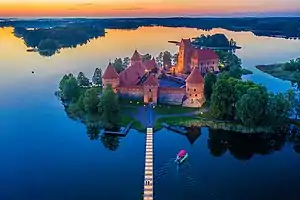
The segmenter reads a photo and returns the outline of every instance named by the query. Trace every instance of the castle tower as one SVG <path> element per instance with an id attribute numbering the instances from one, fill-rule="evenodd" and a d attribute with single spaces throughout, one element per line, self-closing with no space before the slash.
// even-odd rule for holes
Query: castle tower
<path id="1" fill-rule="evenodd" d="M 150 74 L 146 80 L 143 85 L 144 87 L 144 103 L 157 103 L 158 95 L 158 89 L 159 83 L 157 78 L 152 74 Z"/>
<path id="2" fill-rule="evenodd" d="M 193 49 L 194 49 L 190 40 L 191 39 L 182 39 L 179 45 L 178 60 L 176 70 L 177 73 L 182 73 L 187 74 L 191 72 L 191 56 Z"/>
<path id="3" fill-rule="evenodd" d="M 198 67 L 194 67 L 190 75 L 187 77 L 186 82 L 186 99 L 183 103 L 183 106 L 188 107 L 200 107 L 204 104 L 205 100 L 204 91 L 204 80 L 200 72 Z"/>
<path id="4" fill-rule="evenodd" d="M 140 54 L 139 54 L 137 50 L 135 50 L 135 51 L 131 58 L 131 64 L 132 66 L 138 64 L 142 64 L 142 58 Z"/>
<path id="5" fill-rule="evenodd" d="M 103 88 L 106 88 L 107 85 L 111 85 L 115 92 L 117 92 L 117 88 L 119 84 L 119 76 L 115 69 L 110 62 L 104 73 L 102 77 Z"/>

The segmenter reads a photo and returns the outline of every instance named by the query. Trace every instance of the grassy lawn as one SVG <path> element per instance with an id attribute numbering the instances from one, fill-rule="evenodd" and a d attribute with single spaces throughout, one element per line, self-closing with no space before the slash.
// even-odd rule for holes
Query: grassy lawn
<path id="1" fill-rule="evenodd" d="M 121 120 L 119 124 L 121 126 L 125 126 L 129 123 L 133 121 L 132 128 L 137 130 L 140 131 L 144 131 L 145 129 L 140 122 L 129 116 L 125 115 L 123 115 Z"/>
<path id="2" fill-rule="evenodd" d="M 208 112 L 204 112 L 201 114 L 196 115 L 196 117 L 198 117 L 208 119 L 214 119 L 211 114 L 210 111 L 206 111 Z"/>
<path id="3" fill-rule="evenodd" d="M 165 115 L 166 114 L 181 114 L 188 113 L 199 110 L 199 108 L 191 108 L 179 106 L 169 105 L 159 105 L 155 107 L 154 110 L 157 114 Z"/>
<path id="4" fill-rule="evenodd" d="M 188 116 L 183 116 L 179 117 L 175 116 L 177 117 L 164 117 L 160 118 L 157 120 L 156 121 L 154 125 L 154 129 L 157 130 L 163 128 L 163 125 L 161 124 L 165 123 L 171 125 L 178 125 L 180 121 L 181 122 L 189 121 L 195 119 L 194 117 Z"/>

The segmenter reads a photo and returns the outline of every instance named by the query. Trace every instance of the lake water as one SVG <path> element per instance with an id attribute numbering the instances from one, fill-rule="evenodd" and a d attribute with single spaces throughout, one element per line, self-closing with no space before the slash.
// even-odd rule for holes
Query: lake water
<path id="1" fill-rule="evenodd" d="M 263 84 L 271 91 L 278 92 L 291 88 L 291 83 L 274 78 L 255 69 L 254 65 L 282 62 L 299 57 L 300 41 L 255 36 L 249 32 L 233 32 L 222 29 L 207 31 L 185 28 L 143 27 L 136 30 L 107 30 L 106 36 L 92 41 L 86 45 L 72 49 L 63 49 L 60 54 L 49 57 L 43 57 L 35 53 L 28 53 L 22 40 L 13 36 L 11 27 L 0 29 L 0 158 L 0 200 L 64 200 L 68 199 L 81 200 L 111 200 L 124 199 L 128 200 L 141 199 L 143 179 L 145 138 L 143 134 L 133 130 L 127 136 L 114 143 L 118 148 L 112 151 L 105 147 L 101 140 L 90 140 L 83 124 L 70 120 L 65 113 L 61 104 L 54 95 L 61 77 L 70 72 L 76 74 L 80 71 L 91 77 L 96 67 L 105 69 L 108 62 L 116 57 L 131 56 L 135 49 L 142 53 L 149 53 L 156 56 L 159 52 L 167 50 L 175 54 L 177 47 L 167 41 L 207 34 L 222 33 L 235 40 L 242 49 L 236 52 L 241 59 L 245 68 L 252 70 L 254 74 L 243 78 Z M 278 200 L 298 200 L 300 195 L 299 177 L 300 155 L 295 152 L 291 143 L 282 144 L 278 150 L 265 155 L 251 153 L 256 143 L 249 147 L 249 141 L 240 139 L 235 135 L 228 136 L 233 143 L 230 148 L 222 156 L 216 157 L 211 149 L 213 145 L 217 146 L 223 143 L 211 143 L 211 133 L 206 129 L 202 129 L 202 133 L 192 146 L 186 137 L 164 130 L 157 132 L 154 137 L 155 171 L 157 171 L 157 180 L 155 192 L 156 199 L 197 200 L 201 199 L 210 200 L 262 200 L 269 199 Z M 176 169 L 171 161 L 180 149 L 187 149 L 190 155 L 189 161 L 183 169 Z M 212 141 L 219 141 L 218 137 Z"/>

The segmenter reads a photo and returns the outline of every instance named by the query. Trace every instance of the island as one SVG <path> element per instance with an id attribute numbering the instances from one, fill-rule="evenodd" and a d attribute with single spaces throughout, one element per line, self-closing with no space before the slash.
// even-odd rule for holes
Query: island
<path id="1" fill-rule="evenodd" d="M 81 71 L 76 78 L 73 74 L 67 74 L 62 78 L 57 95 L 62 102 L 69 117 L 75 120 L 79 120 L 86 124 L 88 130 L 97 130 L 102 129 L 106 133 L 121 135 L 126 135 L 129 129 L 133 128 L 142 131 L 151 126 L 158 130 L 164 127 L 184 133 L 186 128 L 203 127 L 246 133 L 271 133 L 290 130 L 291 124 L 299 125 L 298 117 L 300 117 L 300 101 L 297 94 L 292 90 L 282 93 L 275 94 L 267 91 L 264 86 L 240 79 L 243 74 L 240 59 L 231 51 L 222 51 L 218 52 L 208 48 L 200 49 L 194 47 L 190 39 L 181 39 L 176 57 L 167 51 L 160 53 L 156 59 L 149 54 L 142 54 L 135 50 L 131 58 L 116 58 L 114 62 L 109 62 L 102 75 L 102 70 L 97 68 L 91 82 Z"/>
<path id="2" fill-rule="evenodd" d="M 37 52 L 43 56 L 51 56 L 59 52 L 60 49 L 65 48 L 74 48 L 78 45 L 82 45 L 87 43 L 91 39 L 97 38 L 105 35 L 105 31 L 102 27 L 86 23 L 82 24 L 70 24 L 62 26 L 49 27 L 45 28 L 34 28 L 14 27 L 14 34 L 15 36 L 23 39 L 26 45 L 29 49 L 26 51 L 33 52 Z"/>
<path id="3" fill-rule="evenodd" d="M 300 82 L 300 58 L 296 58 L 298 59 L 290 60 L 289 62 L 276 64 L 262 65 L 260 65 L 256 66 L 256 68 L 277 78 L 294 82 Z"/>

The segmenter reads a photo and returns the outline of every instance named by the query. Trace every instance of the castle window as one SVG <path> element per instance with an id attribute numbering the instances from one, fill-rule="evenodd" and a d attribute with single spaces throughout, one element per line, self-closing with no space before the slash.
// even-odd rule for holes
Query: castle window
<path id="1" fill-rule="evenodd" d="M 187 91 L 189 91 L 189 88 L 187 88 Z"/>
<path id="2" fill-rule="evenodd" d="M 214 64 L 214 60 L 212 63 Z"/>
<path id="3" fill-rule="evenodd" d="M 197 97 L 197 94 L 195 94 L 195 97 Z"/>
<path id="4" fill-rule="evenodd" d="M 149 92 L 151 92 L 151 89 L 149 89 Z"/>
<path id="5" fill-rule="evenodd" d="M 194 92 L 196 92 L 196 89 L 194 89 Z"/>
<path id="6" fill-rule="evenodd" d="M 207 65 L 209 65 L 209 62 L 207 62 Z"/>
<path id="7" fill-rule="evenodd" d="M 192 94 L 189 95 L 192 96 Z"/>

